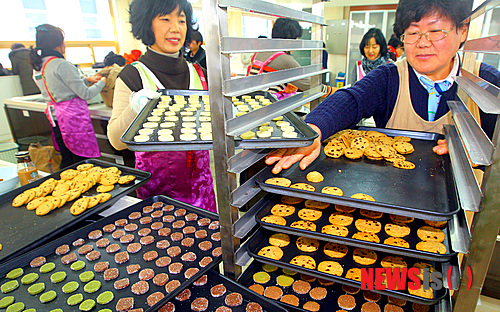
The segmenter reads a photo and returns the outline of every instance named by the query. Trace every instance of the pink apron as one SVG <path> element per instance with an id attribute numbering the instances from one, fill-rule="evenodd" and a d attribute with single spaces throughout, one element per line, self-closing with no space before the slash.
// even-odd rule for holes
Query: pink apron
<path id="1" fill-rule="evenodd" d="M 137 194 L 139 198 L 144 199 L 156 195 L 165 195 L 181 201 L 201 208 L 209 211 L 217 213 L 213 184 L 213 180 L 210 168 L 210 157 L 208 151 L 170 151 L 166 152 L 135 152 L 135 168 L 152 173 L 150 180 L 142 187 L 137 189 Z M 135 66 L 141 75 L 144 88 L 164 89 L 163 85 L 158 81 L 152 72 L 139 64 Z M 208 90 L 205 78 L 201 69 L 197 64 L 189 64 L 189 66 L 193 66 L 191 74 L 196 73 L 195 82 L 190 87 L 196 86 L 200 89 Z"/>
<path id="2" fill-rule="evenodd" d="M 44 75 L 47 64 L 58 57 L 52 57 L 47 60 L 42 69 L 42 79 L 48 94 L 52 101 L 47 103 L 47 108 L 45 112 L 52 126 L 55 127 L 55 123 L 50 112 L 55 111 L 55 117 L 61 133 L 63 141 L 67 148 L 74 154 L 83 157 L 92 158 L 96 158 L 101 156 L 86 101 L 76 97 L 67 101 L 56 102 L 49 90 Z"/>

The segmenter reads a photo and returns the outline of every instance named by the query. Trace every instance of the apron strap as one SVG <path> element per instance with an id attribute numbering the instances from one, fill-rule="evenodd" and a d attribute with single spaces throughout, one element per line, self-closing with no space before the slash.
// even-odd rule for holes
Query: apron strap
<path id="1" fill-rule="evenodd" d="M 143 88 L 153 89 L 156 88 L 156 90 L 161 89 L 166 89 L 150 69 L 141 62 L 137 61 L 133 63 L 132 64 L 138 71 L 140 75 L 143 84 Z M 147 86 L 145 84 L 146 82 Z"/>
<path id="2" fill-rule="evenodd" d="M 46 108 L 44 112 L 48 119 L 48 120 L 52 127 L 56 127 L 56 124 L 55 119 L 56 121 L 54 103 L 56 103 L 54 96 L 53 96 L 48 88 L 47 82 L 45 78 L 45 72 L 47 65 L 53 60 L 58 58 L 54 56 L 51 56 L 45 63 L 42 68 L 41 74 L 40 78 L 42 79 L 43 83 L 48 95 L 50 98 L 52 102 L 47 102 Z"/>
<path id="3" fill-rule="evenodd" d="M 267 60 L 263 62 L 256 60 L 255 59 L 256 54 L 252 57 L 251 64 L 248 69 L 247 72 L 247 76 L 249 75 L 251 67 L 259 68 L 259 70 L 258 74 L 261 74 L 265 69 L 267 73 L 268 72 L 272 72 L 276 71 L 276 70 L 269 67 L 267 65 L 279 56 L 286 54 L 285 52 L 281 51 L 277 52 L 270 56 Z"/>
<path id="4" fill-rule="evenodd" d="M 191 63 L 187 63 L 190 71 L 190 84 L 189 88 L 192 89 L 200 90 L 200 89 L 204 90 L 208 90 L 208 87 L 206 79 L 202 69 L 198 64 Z"/>
<path id="5" fill-rule="evenodd" d="M 49 96 L 53 103 L 57 102 L 56 101 L 50 91 L 49 91 L 47 83 L 45 78 L 45 74 L 46 66 L 53 60 L 58 58 L 54 56 L 52 56 L 47 60 L 43 66 L 41 74 L 41 78 L 43 81 L 45 87 Z"/>

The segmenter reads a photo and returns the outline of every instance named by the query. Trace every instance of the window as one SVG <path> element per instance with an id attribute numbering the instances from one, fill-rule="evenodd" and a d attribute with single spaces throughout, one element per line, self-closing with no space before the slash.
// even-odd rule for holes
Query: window
<path id="1" fill-rule="evenodd" d="M 273 25 L 271 20 L 259 17 L 254 16 L 242 15 L 242 38 L 257 38 L 262 35 L 268 37 L 266 38 L 271 38 L 272 30 Z"/>
<path id="2" fill-rule="evenodd" d="M 85 51 L 90 51 L 90 58 L 78 56 L 78 60 L 84 59 L 93 64 L 92 49 L 97 46 L 106 46 L 109 53 L 109 46 L 114 46 L 115 51 L 118 45 L 114 30 L 113 17 L 111 13 L 109 0 L 9 0 L 0 2 L 0 11 L 7 12 L 0 21 L 0 27 L 9 31 L 0 32 L 0 49 L 8 49 L 13 42 L 22 42 L 28 47 L 34 44 L 36 31 L 35 27 L 44 23 L 52 24 L 63 29 L 68 47 L 85 47 Z M 68 60 L 75 63 L 79 62 L 67 55 Z M 69 53 L 74 56 L 82 53 Z"/>

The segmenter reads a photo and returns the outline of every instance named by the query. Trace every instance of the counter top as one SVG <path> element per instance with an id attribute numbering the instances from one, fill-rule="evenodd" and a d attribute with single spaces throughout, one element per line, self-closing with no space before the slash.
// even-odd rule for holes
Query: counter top
<path id="1" fill-rule="evenodd" d="M 40 112 L 45 112 L 46 104 L 41 95 L 37 93 L 37 95 L 22 96 L 4 99 L 5 106 L 9 108 Z M 88 105 L 89 110 L 92 119 L 98 119 L 109 120 L 111 116 L 112 108 L 108 107 L 103 103 L 96 104 L 92 104 Z"/>

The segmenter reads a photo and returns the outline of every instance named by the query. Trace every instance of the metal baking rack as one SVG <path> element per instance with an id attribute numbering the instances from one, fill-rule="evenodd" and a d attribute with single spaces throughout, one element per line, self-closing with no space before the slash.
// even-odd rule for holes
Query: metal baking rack
<path id="1" fill-rule="evenodd" d="M 45 243 L 73 225 L 99 212 L 112 205 L 122 197 L 138 188 L 147 182 L 151 175 L 151 173 L 96 159 L 89 159 L 73 165 L 21 187 L 15 189 L 0 196 L 0 241 L 3 245 L 3 249 L 0 253 L 0 262 L 4 262 L 9 260 L 25 251 L 30 250 Z M 75 201 L 68 202 L 63 206 L 52 211 L 46 215 L 42 216 L 37 216 L 34 211 L 28 211 L 24 205 L 16 208 L 11 205 L 13 199 L 19 194 L 26 190 L 37 186 L 51 178 L 60 180 L 60 173 L 68 169 L 76 169 L 77 165 L 87 163 L 105 168 L 110 167 L 116 167 L 121 170 L 124 175 L 130 174 L 136 176 L 135 181 L 131 183 L 122 185 L 116 184 L 114 189 L 109 192 L 112 196 L 108 201 L 101 203 L 77 216 L 72 215 L 69 208 Z M 82 196 L 92 196 L 98 194 L 96 185 L 89 190 L 82 194 Z"/>

